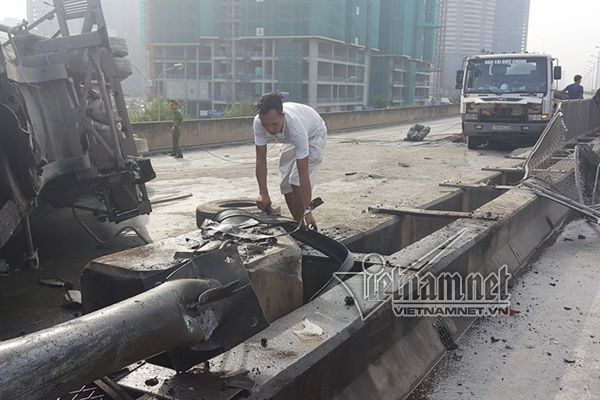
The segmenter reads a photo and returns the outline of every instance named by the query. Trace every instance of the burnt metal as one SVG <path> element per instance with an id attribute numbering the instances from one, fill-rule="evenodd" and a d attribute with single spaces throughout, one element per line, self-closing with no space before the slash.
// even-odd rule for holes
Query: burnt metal
<path id="1" fill-rule="evenodd" d="M 243 210 L 235 209 L 225 209 L 215 214 L 211 219 L 220 223 L 227 221 L 242 226 L 253 220 L 263 224 L 281 227 L 294 239 L 312 248 L 327 257 L 325 264 L 334 264 L 333 269 L 328 268 L 325 274 L 317 273 L 312 276 L 311 282 L 316 283 L 317 287 L 313 288 L 305 288 L 305 299 L 309 301 L 332 288 L 338 283 L 333 274 L 337 272 L 350 272 L 354 266 L 354 258 L 352 254 L 344 244 L 326 235 L 299 225 L 295 220 L 269 215 L 256 215 Z M 323 200 L 319 198 L 312 200 L 307 210 L 312 210 L 323 204 Z M 303 257 L 309 263 L 313 256 Z M 273 239 L 281 235 L 272 235 Z M 235 234 L 239 237 L 244 235 Z M 261 240 L 266 238 L 261 236 Z"/>
<path id="2" fill-rule="evenodd" d="M 180 371 L 186 370 L 192 366 L 213 357 L 231 348 L 249 337 L 254 333 L 268 326 L 235 245 L 230 245 L 217 250 L 186 259 L 173 259 L 173 263 L 148 265 L 142 264 L 127 265 L 122 268 L 113 266 L 108 268 L 102 264 L 92 263 L 83 270 L 81 279 L 82 289 L 83 312 L 87 313 L 95 311 L 132 297 L 152 288 L 163 282 L 181 279 L 208 279 L 221 283 L 220 294 L 212 291 L 204 296 L 226 295 L 227 299 L 222 301 L 229 305 L 227 316 L 215 330 L 214 338 L 191 349 L 174 350 L 153 359 L 152 362 Z"/>
<path id="3" fill-rule="evenodd" d="M 4 246 L 24 218 L 44 203 L 59 207 L 71 207 L 83 198 L 96 199 L 98 209 L 104 210 L 102 219 L 116 223 L 152 211 L 145 186 L 155 175 L 149 160 L 138 156 L 121 86 L 125 71 L 119 71 L 111 46 L 100 0 L 53 0 L 53 9 L 31 24 L 24 22 L 12 27 L 0 26 L 0 30 L 8 33 L 8 40 L 0 48 L 0 122 L 3 128 L 0 134 L 0 219 L 0 247 Z M 55 16 L 61 30 L 52 38 L 31 34 L 32 28 Z M 69 25 L 82 27 L 80 31 L 69 30 Z M 32 251 L 28 251 L 30 260 L 34 259 Z"/>
<path id="4" fill-rule="evenodd" d="M 233 347 L 268 326 L 235 247 L 230 246 L 169 268 L 146 275 L 146 279 L 137 286 L 143 292 L 133 297 L 120 291 L 119 295 L 126 299 L 78 318 L 42 331 L 0 343 L 0 383 L 3 398 L 17 399 L 54 398 L 143 359 L 158 355 L 153 361 L 178 371 L 184 371 Z M 101 304 L 103 299 L 91 298 L 89 291 L 83 299 L 88 312 Z M 100 291 L 113 289 L 105 280 L 94 282 Z M 123 271 L 116 271 L 113 277 L 117 276 Z M 91 282 L 83 281 L 88 288 Z M 84 273 L 84 278 L 94 278 Z M 32 375 L 31 371 L 43 371 Z"/>

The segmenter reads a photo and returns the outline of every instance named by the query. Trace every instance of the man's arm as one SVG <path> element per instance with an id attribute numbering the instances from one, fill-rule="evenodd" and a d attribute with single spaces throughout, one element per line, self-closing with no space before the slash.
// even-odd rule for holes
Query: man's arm
<path id="1" fill-rule="evenodd" d="M 309 168 L 309 164 L 308 157 L 296 160 L 299 177 L 299 181 L 301 192 L 302 192 L 303 210 L 309 205 L 312 199 L 312 186 L 310 181 Z"/>
<path id="2" fill-rule="evenodd" d="M 271 205 L 271 201 L 269 196 L 267 182 L 267 145 L 256 145 L 256 163 L 255 172 L 257 181 L 259 188 L 259 194 L 260 196 L 257 202 L 258 208 L 264 209 Z"/>

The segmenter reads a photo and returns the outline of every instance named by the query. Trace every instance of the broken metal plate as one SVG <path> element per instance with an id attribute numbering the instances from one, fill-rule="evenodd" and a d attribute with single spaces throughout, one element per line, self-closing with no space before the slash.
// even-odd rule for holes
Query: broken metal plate
<path id="1" fill-rule="evenodd" d="M 145 364 L 140 367 L 130 374 L 123 377 L 117 383 L 124 388 L 154 395 L 166 400 L 196 400 L 204 398 L 214 400 L 229 400 L 237 398 L 247 390 L 240 388 L 231 388 L 223 380 L 223 374 L 217 374 L 194 371 L 187 373 L 179 374 L 172 370 L 164 367 L 150 364 Z"/>

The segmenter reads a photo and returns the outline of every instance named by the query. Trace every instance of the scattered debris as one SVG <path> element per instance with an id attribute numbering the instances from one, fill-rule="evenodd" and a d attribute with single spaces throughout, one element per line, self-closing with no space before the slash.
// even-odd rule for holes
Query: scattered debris
<path id="1" fill-rule="evenodd" d="M 49 278 L 47 279 L 40 279 L 38 282 L 43 285 L 50 287 L 61 288 L 67 289 L 68 290 L 74 288 L 73 284 L 61 278 Z"/>
<path id="2" fill-rule="evenodd" d="M 245 370 L 239 370 L 230 372 L 220 377 L 220 378 L 227 387 L 231 388 L 242 389 L 248 392 L 250 392 L 255 388 L 256 384 L 248 375 L 249 371 Z"/>
<path id="3" fill-rule="evenodd" d="M 425 126 L 420 124 L 415 124 L 409 128 L 405 141 L 421 141 L 430 133 L 431 129 L 429 126 Z"/>
<path id="4" fill-rule="evenodd" d="M 346 306 L 350 306 L 355 304 L 355 301 L 353 297 L 351 296 L 346 296 L 344 300 Z"/>
<path id="5" fill-rule="evenodd" d="M 581 234 L 579 234 L 578 237 L 579 240 L 585 240 L 586 238 L 587 237 Z"/>
<path id="6" fill-rule="evenodd" d="M 529 154 L 532 148 L 530 147 L 526 147 L 528 148 L 518 148 L 511 152 L 507 157 L 507 158 L 525 160 Z"/>
<path id="7" fill-rule="evenodd" d="M 292 332 L 302 339 L 309 339 L 317 337 L 322 336 L 324 333 L 323 329 L 309 320 L 307 317 L 302 320 L 303 327 L 299 330 L 295 330 Z"/>
<path id="8" fill-rule="evenodd" d="M 154 199 L 150 199 L 150 203 L 153 205 L 175 201 L 191 197 L 194 195 L 191 193 L 185 193 L 187 194 L 182 194 L 165 197 Z"/>
<path id="9" fill-rule="evenodd" d="M 452 136 L 451 135 L 450 141 L 453 143 L 465 143 L 465 141 L 466 141 L 464 136 L 461 132 L 461 134 L 456 134 Z"/>
<path id="10" fill-rule="evenodd" d="M 66 306 L 81 306 L 82 304 L 81 292 L 78 290 L 68 290 L 65 294 L 64 296 L 66 301 Z"/>
<path id="11" fill-rule="evenodd" d="M 409 168 L 410 166 L 409 164 L 405 163 L 403 163 L 399 162 L 398 165 L 403 168 Z"/>
<path id="12" fill-rule="evenodd" d="M 556 287 L 556 283 L 552 282 L 548 284 L 551 286 Z"/>
<path id="13" fill-rule="evenodd" d="M 496 338 L 493 336 L 492 335 L 490 339 L 491 343 L 495 343 L 501 340 L 501 339 Z"/>
<path id="14" fill-rule="evenodd" d="M 268 344 L 267 338 L 261 338 L 261 347 L 266 348 Z"/>

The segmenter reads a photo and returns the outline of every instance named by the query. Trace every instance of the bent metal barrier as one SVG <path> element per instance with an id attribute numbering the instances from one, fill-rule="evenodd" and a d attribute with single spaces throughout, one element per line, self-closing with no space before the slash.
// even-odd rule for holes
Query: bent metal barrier
<path id="1" fill-rule="evenodd" d="M 525 163 L 525 179 L 533 177 L 542 182 L 555 191 L 574 200 L 581 200 L 579 195 L 582 191 L 581 181 L 577 175 L 576 160 L 577 156 L 576 146 L 577 142 L 589 141 L 600 129 L 600 108 L 591 99 L 564 101 L 560 103 L 556 112 L 534 147 Z"/>

